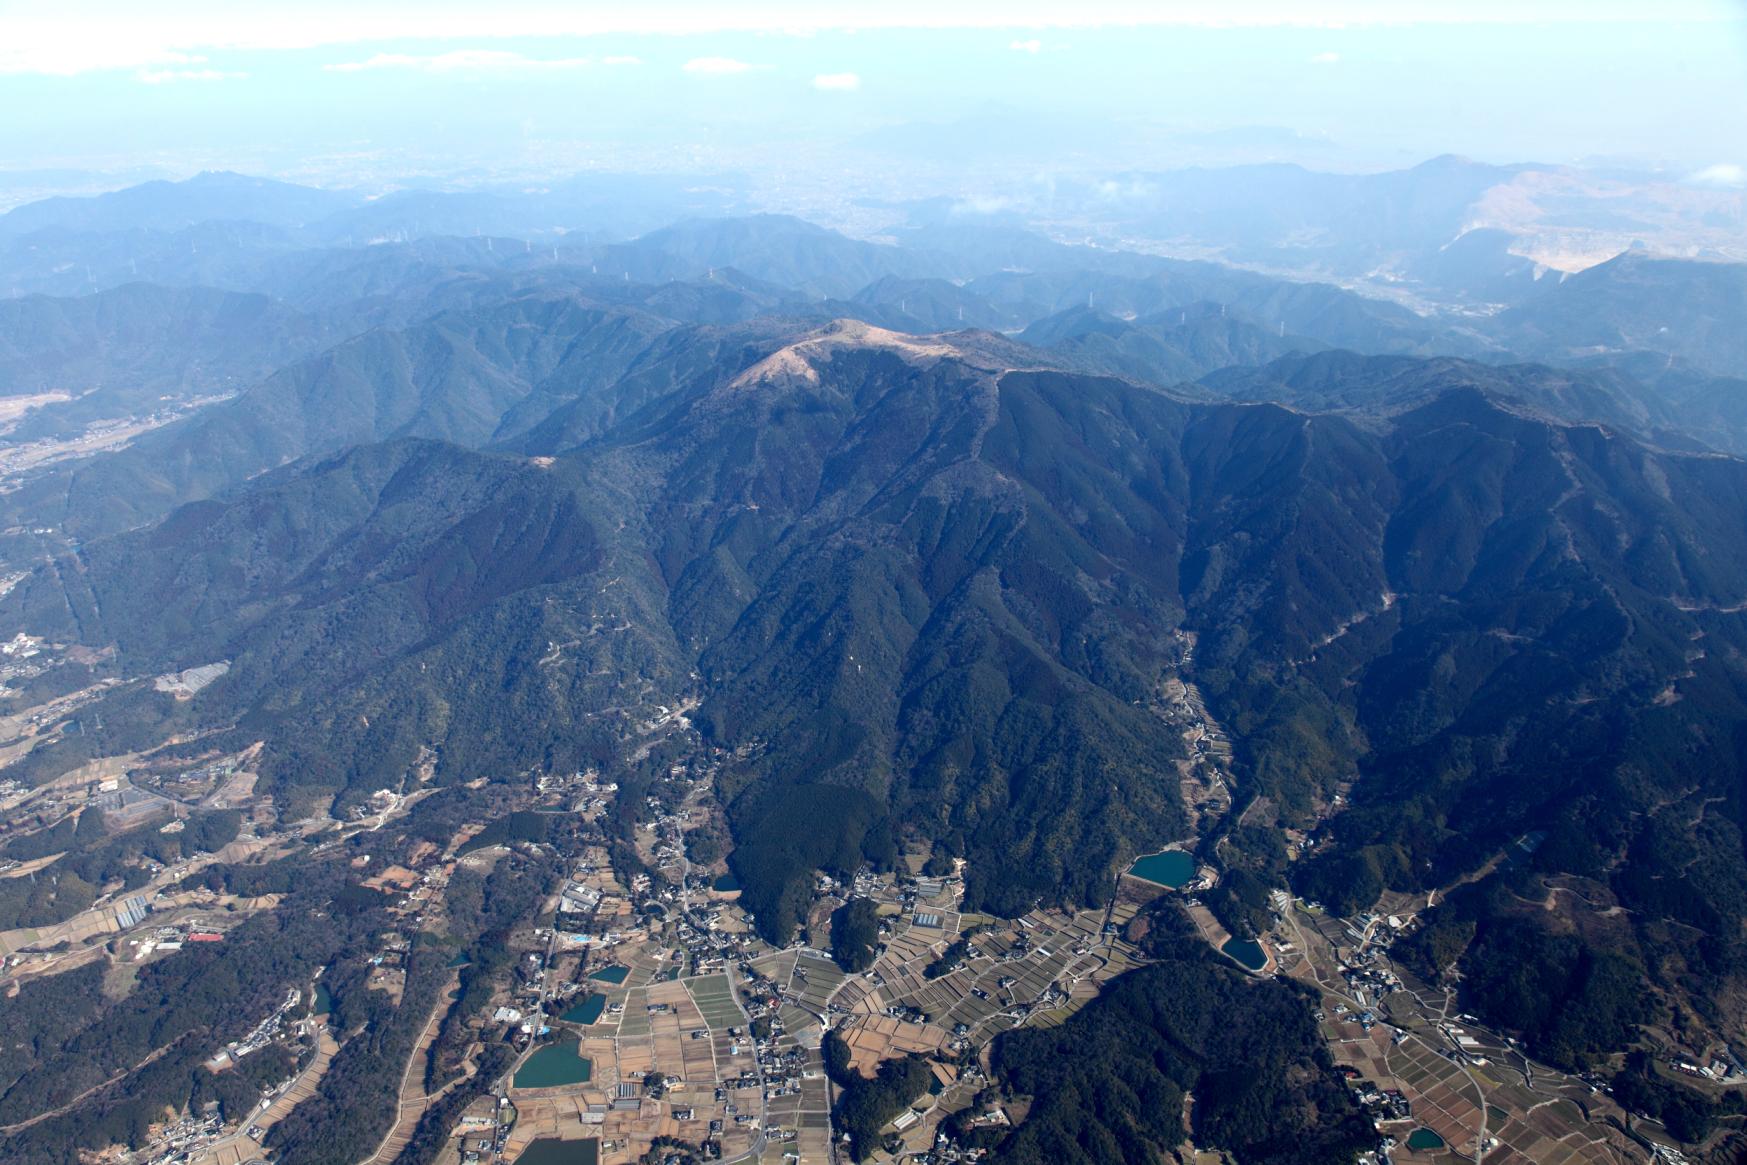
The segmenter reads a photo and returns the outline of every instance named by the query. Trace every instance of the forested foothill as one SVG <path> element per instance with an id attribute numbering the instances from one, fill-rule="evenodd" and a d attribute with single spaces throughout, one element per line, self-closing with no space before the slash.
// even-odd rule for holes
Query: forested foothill
<path id="1" fill-rule="evenodd" d="M 160 813 L 148 823 L 118 830 L 109 829 L 101 809 L 88 808 L 44 829 L 15 835 L 0 847 L 0 859 L 24 862 L 59 854 L 59 858 L 39 873 L 0 880 L 0 930 L 41 927 L 68 920 L 91 906 L 99 894 L 119 883 L 121 890 L 133 890 L 150 882 L 154 871 L 201 853 L 215 853 L 237 837 L 242 817 L 236 810 L 192 811 L 175 832 L 163 832 L 168 818 Z"/>
<path id="2" fill-rule="evenodd" d="M 993 1085 L 1004 1095 L 1030 1104 L 1025 1120 L 1005 1136 L 980 1130 L 972 1143 L 990 1143 L 996 1162 L 1103 1164 L 1163 1159 L 1185 1143 L 1218 1147 L 1245 1165 L 1344 1162 L 1377 1144 L 1369 1116 L 1352 1097 L 1330 1060 L 1313 1017 L 1314 998 L 1283 980 L 1258 982 L 1184 938 L 1163 941 L 1161 960 L 1117 978 L 1099 997 L 1057 1028 L 1010 1031 L 996 1040 L 991 1057 Z M 1193 1095 L 1190 1124 L 1184 1126 L 1185 1100 Z"/>
<path id="3" fill-rule="evenodd" d="M 1186 1145 L 1216 1146 L 1244 1165 L 1348 1161 L 1377 1143 L 1370 1116 L 1355 1100 L 1331 1060 L 1316 1023 L 1314 994 L 1286 980 L 1257 980 L 1205 948 L 1177 903 L 1162 897 L 1144 911 L 1145 925 L 1134 925 L 1135 939 L 1152 961 L 1111 981 L 1097 997 L 1058 1026 L 1007 1031 L 992 1043 L 989 1084 L 942 1126 L 958 1149 L 989 1151 L 995 1161 L 1117 1163 L 1164 1159 Z M 857 1161 L 895 1136 L 881 1131 L 936 1085 L 926 1059 L 916 1055 L 887 1058 L 869 1075 L 851 1068 L 851 1048 L 835 1030 L 826 1032 L 821 1051 L 826 1074 L 840 1087 L 832 1121 Z M 1026 1114 L 1017 1124 L 977 1118 L 1004 1108 Z"/>

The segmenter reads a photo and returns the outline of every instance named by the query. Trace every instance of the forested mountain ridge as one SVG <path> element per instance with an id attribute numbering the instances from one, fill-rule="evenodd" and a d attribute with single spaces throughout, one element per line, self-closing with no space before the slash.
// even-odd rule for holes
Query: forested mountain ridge
<path id="1" fill-rule="evenodd" d="M 1527 353 L 1544 358 L 1601 353 L 1651 352 L 1684 360 L 1718 375 L 1747 375 L 1747 348 L 1738 325 L 1747 309 L 1747 266 L 1737 263 L 1679 259 L 1627 250 L 1607 261 L 1568 276 L 1500 316 L 1498 329 L 1504 341 Z"/>
<path id="2" fill-rule="evenodd" d="M 1623 368 L 1601 366 L 1572 368 L 1520 363 L 1488 364 L 1450 357 L 1425 359 L 1306 348 L 1256 366 L 1225 366 L 1198 379 L 1197 385 L 1213 395 L 1234 400 L 1275 401 L 1313 412 L 1338 412 L 1358 417 L 1407 410 L 1447 390 L 1473 388 L 1567 424 L 1599 423 L 1657 447 L 1692 451 L 1715 450 L 1739 455 L 1747 450 L 1739 383 L 1691 371 L 1649 370 L 1636 361 Z"/>
<path id="3" fill-rule="evenodd" d="M 68 461 L 27 477 L 3 507 L 16 523 L 47 519 L 80 536 L 132 526 L 302 455 L 403 435 L 432 437 L 477 446 L 497 441 L 552 453 L 592 435 L 601 423 L 712 361 L 736 359 L 732 352 L 713 353 L 699 336 L 778 336 L 784 325 L 742 320 L 785 304 L 804 318 L 843 301 L 809 304 L 725 274 L 721 284 L 600 285 L 597 294 L 550 272 L 555 287 L 531 278 L 413 277 L 432 316 L 345 339 L 336 310 L 311 316 L 262 297 L 139 285 L 83 300 L 28 299 L 33 340 L 17 354 L 19 387 L 51 387 L 86 370 L 117 379 L 117 390 L 27 413 L 17 437 L 58 430 L 146 399 L 166 377 L 241 393 L 236 400 L 137 438 L 131 447 L 105 459 Z M 1615 369 L 1561 370 L 1512 365 L 1489 369 L 1452 360 L 1326 352 L 1326 339 L 1263 328 L 1237 307 L 1201 302 L 1128 322 L 1082 306 L 1034 322 L 1020 338 L 1046 346 L 1055 365 L 1174 386 L 1205 376 L 1205 390 L 1237 399 L 1278 400 L 1315 411 L 1376 412 L 1452 387 L 1476 383 L 1569 421 L 1596 420 L 1675 447 L 1747 448 L 1747 432 L 1729 382 L 1699 375 L 1651 386 Z M 137 355 L 165 312 L 210 336 L 213 351 L 193 365 Z M 892 314 L 889 288 L 860 304 L 861 315 L 881 319 Z M 1305 321 L 1351 339 L 1353 330 L 1319 311 Z M 686 321 L 727 330 L 660 338 Z M 285 360 L 292 363 L 251 387 L 249 375 Z M 1176 296 L 1168 279 L 1147 295 Z M 982 313 L 1009 310 L 972 298 Z M 1384 350 L 1396 346 L 1384 335 L 1371 336 Z"/>
<path id="4" fill-rule="evenodd" d="M 7 444 L 78 437 L 92 425 L 182 408 L 196 401 L 235 394 L 290 363 L 313 355 L 362 329 L 350 315 L 298 309 L 261 294 L 131 283 L 78 299 L 31 295 L 0 301 L 0 401 L 29 407 L 20 415 L 7 417 L 3 435 Z"/>
<path id="5" fill-rule="evenodd" d="M 1036 898 L 1097 901 L 1128 857 L 1184 834 L 1176 751 L 1146 706 L 1179 659 L 1175 631 L 1198 636 L 1193 673 L 1235 732 L 1243 781 L 1288 824 L 1312 825 L 1337 790 L 1352 796 L 1293 874 L 1307 894 L 1358 906 L 1384 888 L 1439 885 L 1531 831 L 1553 836 L 1606 786 L 1630 809 L 1604 849 L 1543 848 L 1548 870 L 1603 880 L 1628 903 L 1691 882 L 1747 885 L 1739 854 L 1694 835 L 1648 845 L 1643 829 L 1682 831 L 1653 807 L 1737 781 L 1729 734 L 1737 724 L 1747 466 L 1728 456 L 1654 449 L 1600 425 L 1561 423 L 1443 362 L 1387 408 L 1316 414 L 1276 404 L 1205 401 L 1053 366 L 1047 353 L 974 333 L 911 337 L 845 321 L 819 330 L 758 326 L 664 332 L 642 388 L 609 387 L 586 422 L 529 432 L 538 460 L 404 441 L 292 466 L 142 531 L 97 540 L 24 582 L 6 602 L 30 629 L 118 647 L 127 673 L 235 659 L 232 673 L 193 703 L 195 718 L 245 723 L 271 740 L 268 773 L 289 804 L 336 793 L 351 799 L 398 779 L 430 739 L 440 741 L 439 780 L 467 779 L 537 762 L 567 724 L 566 757 L 603 756 L 620 723 L 592 724 L 615 684 L 649 685 L 669 701 L 697 694 L 699 725 L 740 759 L 721 775 L 747 900 L 773 937 L 792 929 L 813 870 L 887 861 L 906 834 L 966 858 L 971 903 L 1016 912 Z M 1645 956 L 1642 974 L 1695 997 L 1736 974 L 1739 944 L 1713 932 L 1676 965 Z M 1682 736 L 1714 742 L 1685 763 L 1645 769 L 1647 743 Z M 1739 921 L 1747 898 L 1692 886 L 1692 900 Z M 436 698 L 460 674 L 492 678 L 459 704 Z M 1649 952 L 1660 939 L 1647 915 L 1627 937 Z M 552 664 L 529 670 L 528 659 L 575 640 Z M 1692 844 L 1706 856 L 1698 867 L 1668 864 Z"/>
<path id="6" fill-rule="evenodd" d="M 171 289 L 140 283 L 73 300 L 31 295 L 0 301 L 0 392 L 9 395 L 61 389 L 82 390 L 110 386 L 150 389 L 211 389 L 259 379 L 281 366 L 345 337 L 334 321 L 293 309 L 264 295 L 226 292 L 203 288 Z M 166 333 L 179 337 L 175 345 L 164 344 Z"/>
<path id="7" fill-rule="evenodd" d="M 496 436 L 513 413 L 520 417 L 546 399 L 552 408 L 612 379 L 671 323 L 634 309 L 604 306 L 570 295 L 527 295 L 479 310 L 446 312 L 408 328 L 378 328 L 293 364 L 249 389 L 233 400 L 143 437 L 107 459 L 74 462 L 28 482 L 8 501 L 14 513 L 53 518 L 73 533 L 85 535 L 120 529 L 156 518 L 177 504 L 206 497 L 302 456 L 331 452 L 352 444 L 412 436 L 481 446 Z M 542 398 L 538 389 L 548 377 L 557 377 L 562 395 Z"/>
<path id="8" fill-rule="evenodd" d="M 600 593 L 599 571 L 622 567 L 598 494 L 585 494 L 565 467 L 470 452 L 442 442 L 396 441 L 363 446 L 269 474 L 231 500 L 192 503 L 152 528 L 90 542 L 16 597 L 30 609 L 24 618 L 116 641 L 127 669 L 229 658 L 230 672 L 189 709 L 149 692 L 128 690 L 109 701 L 113 735 L 147 734 L 186 716 L 268 741 L 262 772 L 296 813 L 338 795 L 342 807 L 400 780 L 426 746 L 441 748 L 448 778 L 502 777 L 536 763 L 591 764 L 622 727 L 614 693 L 626 685 L 680 689 L 674 651 L 663 643 L 660 613 L 640 609 L 648 598 L 630 584 Z"/>
<path id="9" fill-rule="evenodd" d="M 1192 382 L 1220 369 L 1260 366 L 1293 353 L 1319 352 L 1330 345 L 1310 337 L 1284 334 L 1284 328 L 1270 331 L 1246 319 L 1229 315 L 1222 304 L 1204 303 L 1125 322 L 1091 308 L 1073 308 L 1035 322 L 1020 333 L 1020 339 L 1078 359 L 1095 368 L 1114 374 L 1164 385 Z"/>

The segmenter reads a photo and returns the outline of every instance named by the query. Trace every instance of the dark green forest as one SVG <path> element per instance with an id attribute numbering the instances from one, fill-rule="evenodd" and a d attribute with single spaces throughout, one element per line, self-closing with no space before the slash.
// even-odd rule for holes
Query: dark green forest
<path id="1" fill-rule="evenodd" d="M 830 922 L 830 944 L 832 957 L 845 972 L 857 974 L 871 967 L 876 957 L 880 937 L 876 903 L 870 898 L 852 898 L 832 914 Z"/>
<path id="2" fill-rule="evenodd" d="M 916 1055 L 901 1056 L 883 1061 L 874 1076 L 866 1077 L 848 1067 L 848 1049 L 836 1031 L 825 1036 L 824 1057 L 827 1071 L 839 1089 L 831 1114 L 834 1133 L 847 1134 L 849 1155 L 856 1161 L 862 1161 L 880 1145 L 879 1131 L 926 1092 L 933 1079 L 932 1071 L 924 1058 Z"/>
<path id="3" fill-rule="evenodd" d="M 997 1038 L 992 1055 L 993 1079 L 1004 1093 L 1032 1099 L 1027 1119 L 995 1146 L 993 1160 L 1004 1163 L 1113 1165 L 1162 1160 L 1188 1136 L 1182 1121 L 1185 1096 L 1193 1092 L 1193 1135 L 1196 1145 L 1220 1147 L 1245 1165 L 1335 1165 L 1376 1144 L 1370 1118 L 1351 1096 L 1330 1061 L 1311 1014 L 1313 999 L 1300 988 L 1281 980 L 1256 982 L 1183 941 L 1166 960 L 1119 976 L 1094 1000 L 1057 1029 L 1019 1029 Z"/>
<path id="4" fill-rule="evenodd" d="M 0 856 L 24 862 L 60 852 L 61 858 L 35 874 L 0 880 L 0 929 L 47 926 L 72 917 L 90 906 L 101 892 L 117 883 L 122 890 L 136 889 L 151 880 L 146 861 L 167 866 L 195 854 L 217 852 L 237 836 L 242 818 L 236 810 L 194 811 L 185 818 L 180 832 L 162 833 L 167 816 L 157 816 L 149 823 L 121 832 L 109 832 L 101 811 L 93 808 L 63 819 L 52 827 L 12 837 L 0 850 Z"/>

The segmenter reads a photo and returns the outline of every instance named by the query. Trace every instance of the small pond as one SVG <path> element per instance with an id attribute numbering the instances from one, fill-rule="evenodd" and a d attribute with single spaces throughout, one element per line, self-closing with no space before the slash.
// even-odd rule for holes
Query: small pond
<path id="1" fill-rule="evenodd" d="M 1257 940 L 1232 937 L 1221 947 L 1221 951 L 1251 971 L 1260 972 L 1267 966 L 1267 952 Z"/>
<path id="2" fill-rule="evenodd" d="M 574 1005 L 560 1015 L 559 1019 L 564 1022 L 582 1025 L 594 1024 L 603 1014 L 606 1003 L 606 997 L 597 993 L 591 993 L 577 1001 Z"/>
<path id="3" fill-rule="evenodd" d="M 1178 849 L 1172 849 L 1138 858 L 1129 868 L 1128 873 L 1143 880 L 1172 889 L 1179 888 L 1191 880 L 1195 873 L 1194 860 L 1188 852 Z"/>
<path id="4" fill-rule="evenodd" d="M 1421 1127 L 1414 1130 L 1409 1135 L 1406 1142 L 1408 1149 L 1416 1151 L 1431 1151 L 1440 1150 L 1446 1147 L 1446 1143 L 1439 1134 L 1430 1129 Z"/>
<path id="5" fill-rule="evenodd" d="M 543 1047 L 533 1053 L 514 1074 L 513 1083 L 516 1088 L 546 1088 L 587 1082 L 592 1076 L 592 1062 L 578 1055 L 579 1040 L 570 1039 Z"/>
<path id="6" fill-rule="evenodd" d="M 530 1143 L 517 1158 L 515 1165 L 597 1165 L 599 1156 L 599 1141 L 594 1139 L 565 1140 L 553 1138 L 540 1138 Z"/>

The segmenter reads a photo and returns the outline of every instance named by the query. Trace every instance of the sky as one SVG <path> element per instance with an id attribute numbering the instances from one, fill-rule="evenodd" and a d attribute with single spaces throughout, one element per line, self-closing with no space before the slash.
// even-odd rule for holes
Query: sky
<path id="1" fill-rule="evenodd" d="M 1450 151 L 1487 161 L 1608 162 L 1742 181 L 1747 165 L 1747 7 L 1735 0 L 1586 1 L 1267 0 L 884 1 L 879 3 L 479 2 L 171 0 L 0 0 L 0 172 L 66 168 L 184 173 L 216 167 L 343 183 L 517 179 L 580 169 L 749 169 L 798 183 L 913 172 L 924 183 L 959 168 L 1106 171 L 1279 157 L 1331 169 L 1389 168 Z"/>

